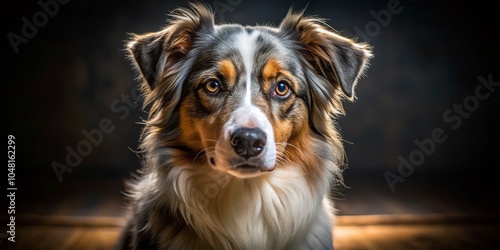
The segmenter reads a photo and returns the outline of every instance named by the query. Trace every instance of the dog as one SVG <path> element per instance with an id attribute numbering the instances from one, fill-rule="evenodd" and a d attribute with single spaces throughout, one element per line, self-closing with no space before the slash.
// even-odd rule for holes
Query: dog
<path id="1" fill-rule="evenodd" d="M 132 35 L 126 46 L 128 54 L 139 75 L 145 106 L 148 110 L 148 117 L 145 121 L 140 144 L 143 166 L 126 189 L 130 202 L 130 214 L 119 244 L 119 249 L 333 249 L 332 230 L 334 212 L 330 196 L 332 186 L 342 185 L 342 171 L 345 159 L 341 138 L 336 128 L 335 117 L 343 113 L 342 100 L 354 100 L 355 85 L 366 69 L 372 54 L 370 45 L 341 36 L 321 19 L 290 10 L 278 27 L 260 26 L 252 27 L 233 24 L 214 25 L 214 12 L 203 4 L 190 4 L 188 8 L 179 8 L 173 11 L 167 24 L 161 31 L 139 35 Z"/>

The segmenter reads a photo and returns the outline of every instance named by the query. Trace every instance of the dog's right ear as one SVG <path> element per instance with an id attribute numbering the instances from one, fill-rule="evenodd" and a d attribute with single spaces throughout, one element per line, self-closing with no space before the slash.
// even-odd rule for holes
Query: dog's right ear
<path id="1" fill-rule="evenodd" d="M 128 42 L 127 47 L 130 57 L 134 63 L 140 74 L 149 87 L 153 88 L 159 75 L 161 74 L 165 65 L 165 52 L 164 43 L 166 35 L 164 31 L 154 33 L 150 33 L 142 35 L 132 35 L 132 39 Z"/>
<path id="2" fill-rule="evenodd" d="M 127 43 L 127 49 L 129 56 L 133 62 L 145 84 L 151 90 L 155 89 L 160 83 L 168 71 L 177 71 L 182 67 L 179 64 L 186 56 L 193 46 L 194 39 L 197 33 L 203 30 L 210 32 L 214 30 L 214 20 L 212 11 L 207 7 L 201 4 L 190 4 L 190 9 L 181 8 L 174 10 L 171 15 L 171 18 L 163 30 L 157 32 L 140 35 L 132 35 L 130 40 Z"/>

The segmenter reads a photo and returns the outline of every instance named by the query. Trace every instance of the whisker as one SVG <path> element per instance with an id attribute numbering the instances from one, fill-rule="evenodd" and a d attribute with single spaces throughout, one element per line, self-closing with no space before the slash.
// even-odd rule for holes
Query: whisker
<path id="1" fill-rule="evenodd" d="M 355 143 L 345 140 L 346 139 L 341 139 L 342 141 L 348 144 L 354 145 L 353 144 Z"/>
<path id="2" fill-rule="evenodd" d="M 276 160 L 277 164 L 285 164 L 290 162 L 291 155 L 290 154 L 286 148 L 287 143 L 285 142 L 279 142 L 274 144 L 276 144 L 276 150 L 278 154 L 277 153 Z"/>
<path id="3" fill-rule="evenodd" d="M 216 148 L 214 147 L 208 147 L 206 148 L 205 148 L 197 153 L 193 160 L 193 163 L 195 163 L 196 159 L 201 155 L 208 153 L 212 153 L 216 151 L 215 150 L 211 151 L 208 151 Z"/>
<path id="4" fill-rule="evenodd" d="M 218 142 L 218 140 L 212 139 L 202 139 L 202 141 L 206 141 L 219 143 Z"/>
<path id="5" fill-rule="evenodd" d="M 206 153 L 204 152 L 208 149 L 202 149 L 204 150 L 199 151 L 196 155 L 193 160 L 193 165 L 196 161 L 196 160 L 200 154 Z"/>
<path id="6" fill-rule="evenodd" d="M 277 156 L 276 159 L 276 163 L 279 164 L 284 164 L 286 163 L 288 159 L 287 159 L 283 156 Z"/>
<path id="7" fill-rule="evenodd" d="M 301 153 L 301 157 L 305 157 L 306 155 L 301 149 L 294 145 L 290 143 L 286 142 L 280 142 L 275 144 L 281 146 L 283 149 L 282 153 L 286 154 L 290 159 L 290 155 L 291 156 L 289 151 L 287 149 L 286 151 L 286 146 L 289 146 L 297 150 L 300 155 Z"/>

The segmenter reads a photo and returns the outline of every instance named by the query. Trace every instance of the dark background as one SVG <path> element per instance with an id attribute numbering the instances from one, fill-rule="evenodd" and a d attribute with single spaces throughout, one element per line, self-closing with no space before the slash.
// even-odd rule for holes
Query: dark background
<path id="1" fill-rule="evenodd" d="M 129 108 L 121 99 L 123 94 L 130 95 L 136 86 L 135 75 L 123 49 L 127 34 L 155 31 L 164 25 L 168 13 L 176 7 L 187 5 L 181 1 L 118 1 L 110 2 L 73 0 L 64 5 L 59 4 L 59 9 L 27 44 L 19 44 L 19 52 L 15 53 L 8 39 L 9 31 L 21 35 L 23 16 L 31 20 L 34 14 L 42 10 L 36 1 L 17 2 L 3 8 L 2 55 L 3 64 L 2 99 L 6 105 L 3 114 L 4 144 L 9 133 L 16 137 L 16 176 L 22 191 L 35 187 L 39 193 L 31 192 L 26 196 L 50 195 L 51 190 L 64 188 L 65 183 L 73 179 L 109 176 L 124 178 L 139 167 L 141 161 L 135 153 L 141 128 L 139 122 L 148 116 L 139 108 L 140 99 Z M 347 185 L 368 177 L 379 183 L 380 192 L 391 192 L 384 177 L 386 171 L 397 173 L 400 155 L 407 159 L 409 154 L 418 148 L 413 140 L 429 138 L 434 128 L 442 128 L 448 137 L 444 143 L 436 145 L 435 152 L 427 157 L 404 182 L 396 184 L 396 191 L 412 182 L 424 182 L 445 188 L 448 183 L 478 190 L 474 195 L 498 196 L 497 183 L 499 163 L 500 87 L 481 103 L 455 131 L 443 118 L 443 113 L 473 94 L 479 83 L 478 76 L 500 82 L 499 32 L 500 14 L 497 7 L 492 3 L 457 1 L 448 4 L 433 2 L 400 0 L 403 11 L 391 16 L 390 22 L 368 41 L 374 48 L 375 56 L 365 78 L 360 81 L 357 88 L 357 102 L 345 104 L 347 115 L 338 120 L 345 143 L 349 164 L 345 173 Z M 346 35 L 364 41 L 363 37 L 356 33 L 355 26 L 364 31 L 367 23 L 374 21 L 371 11 L 387 10 L 387 1 L 257 1 L 243 0 L 230 10 L 217 13 L 216 22 L 232 22 L 246 25 L 265 24 L 278 25 L 290 6 L 301 9 L 307 6 L 307 13 L 326 18 L 331 26 Z M 99 127 L 99 122 L 106 118 L 111 120 L 114 130 L 104 135 L 101 143 L 92 147 L 91 152 L 69 173 L 65 173 L 61 183 L 57 178 L 52 166 L 56 162 L 66 165 L 67 146 L 75 150 L 81 141 L 87 140 L 81 130 L 90 131 Z M 128 115 L 113 108 L 113 102 L 120 108 L 127 107 Z M 208 0 L 207 5 L 214 7 L 220 4 Z"/>

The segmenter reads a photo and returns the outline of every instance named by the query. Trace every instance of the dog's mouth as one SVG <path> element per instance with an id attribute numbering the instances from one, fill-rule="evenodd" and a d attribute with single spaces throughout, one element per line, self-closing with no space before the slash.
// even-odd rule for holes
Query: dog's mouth
<path id="1" fill-rule="evenodd" d="M 243 165 L 236 166 L 235 169 L 249 170 L 253 169 L 257 169 L 258 167 L 254 165 L 248 164 L 241 164 Z"/>
<path id="2" fill-rule="evenodd" d="M 273 170 L 271 169 L 266 169 L 263 167 L 255 165 L 249 164 L 242 164 L 237 166 L 233 169 L 242 172 L 258 172 L 262 171 L 263 172 L 268 172 Z"/>
<path id="3" fill-rule="evenodd" d="M 261 164 L 255 164 L 246 162 L 244 163 L 234 164 L 230 164 L 230 166 L 222 169 L 224 169 L 229 173 L 237 177 L 244 178 L 249 178 L 261 175 L 265 173 L 270 172 L 274 170 L 274 167 L 267 167 Z M 210 164 L 214 167 L 220 169 L 218 165 L 216 160 L 212 157 L 210 157 L 209 160 Z"/>
<path id="4" fill-rule="evenodd" d="M 234 167 L 228 170 L 227 171 L 231 174 L 237 177 L 242 178 L 250 178 L 262 175 L 263 174 L 271 171 L 274 169 L 267 169 L 264 167 L 256 165 L 250 164 L 242 164 Z"/>

